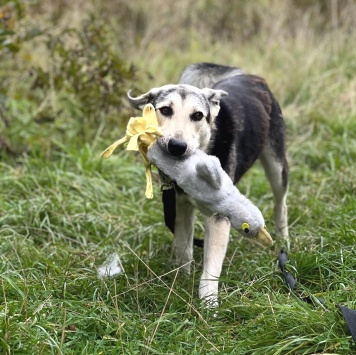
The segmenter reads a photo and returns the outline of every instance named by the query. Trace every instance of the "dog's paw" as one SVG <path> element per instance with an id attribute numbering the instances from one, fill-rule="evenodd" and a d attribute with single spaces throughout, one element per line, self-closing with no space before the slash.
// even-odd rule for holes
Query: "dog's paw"
<path id="1" fill-rule="evenodd" d="M 218 299 L 218 282 L 217 280 L 213 280 L 201 279 L 199 287 L 199 296 L 204 302 L 207 308 L 212 309 L 216 308 L 219 306 Z"/>
<path id="2" fill-rule="evenodd" d="M 211 295 L 203 298 L 204 303 L 206 308 L 209 309 L 213 310 L 217 308 L 219 306 L 218 297 L 215 295 Z"/>

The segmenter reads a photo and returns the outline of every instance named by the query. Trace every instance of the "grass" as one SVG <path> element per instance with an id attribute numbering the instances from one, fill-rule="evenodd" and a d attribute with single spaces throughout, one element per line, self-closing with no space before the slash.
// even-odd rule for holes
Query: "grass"
<path id="1" fill-rule="evenodd" d="M 7 24 L 16 33 L 0 44 L 2 63 L 0 72 L 0 354 L 343 354 L 354 354 L 356 348 L 337 305 L 356 309 L 355 256 L 356 224 L 355 212 L 356 136 L 355 35 L 353 29 L 356 7 L 352 2 L 330 2 L 326 8 L 319 2 L 309 5 L 304 2 L 239 2 L 232 7 L 230 0 L 223 8 L 216 2 L 199 1 L 187 12 L 189 2 L 184 0 L 174 5 L 175 19 L 166 16 L 172 11 L 159 0 L 153 0 L 149 9 L 147 3 L 123 1 L 119 12 L 116 2 L 78 2 L 78 6 L 51 2 L 47 6 L 34 2 L 32 8 L 21 2 L 6 1 L 15 22 Z M 276 243 L 270 250 L 263 250 L 233 232 L 220 283 L 220 304 L 217 315 L 205 308 L 198 298 L 197 291 L 202 265 L 202 249 L 196 248 L 192 275 L 184 275 L 172 263 L 172 237 L 163 224 L 157 175 L 154 200 L 145 200 L 143 165 L 134 154 L 121 151 L 105 162 L 100 159 L 100 152 L 121 135 L 125 122 L 133 113 L 124 102 L 123 93 L 131 87 L 142 93 L 151 87 L 175 81 L 184 65 L 201 59 L 241 66 L 246 71 L 264 76 L 281 104 L 287 125 L 290 168 L 289 219 L 292 245 L 287 266 L 298 281 L 296 293 L 289 293 L 275 260 L 282 245 L 274 229 L 272 195 L 260 167 L 256 166 L 244 178 L 239 188 L 260 207 Z M 110 253 L 119 253 L 125 273 L 113 279 L 99 279 L 96 270 Z M 84 37 L 70 31 L 73 42 L 58 43 L 52 40 L 68 27 L 68 23 L 74 28 L 83 29 Z M 26 37 L 34 23 L 49 28 L 52 38 L 44 34 Z M 108 72 L 104 62 L 91 63 L 100 52 L 114 64 Z M 78 61 L 86 63 L 83 75 L 74 74 L 70 65 Z M 230 22 L 237 12 L 247 14 L 241 23 Z M 208 30 L 218 19 L 225 19 L 225 27 Z M 203 227 L 199 218 L 195 233 L 202 237 Z M 85 18 L 90 18 L 92 27 L 80 27 Z M 195 20 L 202 11 L 206 14 L 204 22 Z M 50 64 L 55 57 L 61 71 Z M 95 78 L 95 85 L 87 84 L 88 77 Z M 120 85 L 114 87 L 112 80 L 119 77 Z M 74 42 L 81 48 L 80 53 L 73 50 Z M 302 302 L 302 297 L 310 297 L 312 303 Z M 59 47 L 53 53 L 49 50 L 54 43 Z M 91 103 L 93 97 L 97 98 L 97 106 Z M 132 62 L 137 70 L 128 69 Z"/>

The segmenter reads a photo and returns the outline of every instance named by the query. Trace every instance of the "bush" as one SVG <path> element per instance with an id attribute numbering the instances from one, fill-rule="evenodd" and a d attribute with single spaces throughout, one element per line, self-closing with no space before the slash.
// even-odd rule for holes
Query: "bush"
<path id="1" fill-rule="evenodd" d="M 135 72 L 133 67 L 125 63 L 118 49 L 113 47 L 109 32 L 105 23 L 92 12 L 77 27 L 65 26 L 50 27 L 49 23 L 44 22 L 39 25 L 34 21 L 26 22 L 26 12 L 31 10 L 22 3 L 9 1 L 0 13 L 2 17 L 2 28 L 0 34 L 0 55 L 4 60 L 4 71 L 0 73 L 0 116 L 3 135 L 0 139 L 0 151 L 4 154 L 17 155 L 26 151 L 41 153 L 46 152 L 50 155 L 51 146 L 59 142 L 63 143 L 68 140 L 79 145 L 94 138 L 103 120 L 115 119 L 118 111 L 122 109 L 122 99 L 126 94 L 127 86 L 126 81 L 133 79 Z M 40 47 L 40 54 L 34 54 Z"/>

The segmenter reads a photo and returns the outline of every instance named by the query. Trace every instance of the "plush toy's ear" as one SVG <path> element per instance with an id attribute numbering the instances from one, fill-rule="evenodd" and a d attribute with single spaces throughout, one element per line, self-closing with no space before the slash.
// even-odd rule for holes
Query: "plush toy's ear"
<path id="1" fill-rule="evenodd" d="M 196 165 L 196 169 L 198 177 L 200 177 L 203 179 L 215 189 L 218 190 L 221 188 L 221 177 L 219 171 L 220 163 L 217 158 L 210 157 L 214 159 L 208 159 L 201 161 L 199 161 Z"/>
<path id="2" fill-rule="evenodd" d="M 216 90 L 208 88 L 203 88 L 205 89 L 201 89 L 207 98 L 210 104 L 210 110 L 212 118 L 213 122 L 215 118 L 218 114 L 220 109 L 220 102 L 221 98 L 228 95 L 228 93 L 222 90 Z"/>

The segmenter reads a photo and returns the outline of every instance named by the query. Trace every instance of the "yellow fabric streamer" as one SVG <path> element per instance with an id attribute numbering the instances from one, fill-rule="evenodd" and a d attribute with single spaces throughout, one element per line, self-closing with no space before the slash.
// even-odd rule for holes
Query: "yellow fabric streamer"
<path id="1" fill-rule="evenodd" d="M 128 123 L 125 137 L 120 139 L 108 147 L 101 155 L 104 158 L 109 158 L 117 147 L 122 144 L 128 142 L 127 149 L 128 150 L 140 151 L 144 161 L 146 180 L 146 190 L 145 194 L 146 198 L 153 198 L 153 191 L 151 169 L 151 164 L 147 156 L 148 147 L 156 140 L 156 138 L 163 135 L 162 131 L 158 126 L 156 114 L 153 105 L 147 103 L 143 110 L 143 117 L 131 117 Z"/>

